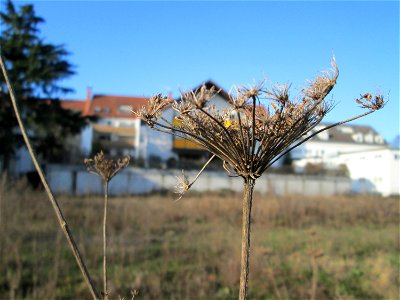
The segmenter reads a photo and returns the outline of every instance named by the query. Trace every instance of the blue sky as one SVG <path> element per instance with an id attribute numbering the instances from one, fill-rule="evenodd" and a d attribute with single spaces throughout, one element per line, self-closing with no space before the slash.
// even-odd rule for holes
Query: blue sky
<path id="1" fill-rule="evenodd" d="M 71 99 L 83 99 L 86 95 L 86 88 L 91 85 L 94 93 L 141 96 L 172 92 L 177 97 L 180 90 L 192 89 L 210 78 L 227 91 L 234 85 L 248 85 L 267 78 L 268 83 L 292 83 L 292 94 L 296 95 L 307 81 L 314 78 L 321 71 L 330 67 L 331 56 L 334 51 L 340 71 L 339 81 L 331 94 L 337 105 L 326 118 L 325 122 L 336 122 L 361 112 L 354 101 L 361 93 L 382 91 L 385 95 L 389 95 L 389 102 L 384 109 L 353 123 L 364 125 L 371 125 L 390 142 L 399 132 L 399 1 L 333 1 L 313 1 L 309 2 L 291 1 L 257 1 L 253 2 L 223 1 L 219 2 L 167 1 L 14 1 L 18 4 L 33 3 L 37 14 L 47 21 L 40 28 L 47 42 L 64 45 L 71 53 L 69 59 L 76 67 L 77 74 L 65 81 L 64 85 L 75 89 L 75 93 L 65 96 Z"/>

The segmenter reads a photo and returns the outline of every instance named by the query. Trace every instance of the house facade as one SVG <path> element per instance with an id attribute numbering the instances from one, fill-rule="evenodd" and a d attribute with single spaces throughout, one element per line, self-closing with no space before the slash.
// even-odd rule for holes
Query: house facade
<path id="1" fill-rule="evenodd" d="M 384 196 L 396 195 L 400 194 L 399 179 L 400 168 L 399 164 L 400 150 L 391 148 L 381 135 L 369 126 L 350 125 L 346 124 L 328 130 L 319 134 L 292 151 L 292 157 L 296 172 L 301 172 L 310 164 L 318 164 L 328 169 L 334 169 L 344 165 L 347 168 L 349 175 L 352 180 L 352 191 L 356 193 L 373 193 L 380 194 Z M 320 130 L 330 124 L 318 124 L 311 133 Z"/>
<path id="2" fill-rule="evenodd" d="M 76 141 L 81 149 L 82 155 L 87 156 L 101 150 L 111 157 L 119 157 L 124 155 L 128 155 L 137 160 L 142 160 L 145 164 L 152 157 L 160 157 L 161 160 L 166 160 L 173 155 L 171 151 L 172 146 L 172 142 L 171 138 L 160 133 L 150 130 L 134 113 L 147 104 L 149 99 L 144 97 L 134 97 L 110 95 L 92 95 L 88 88 L 87 99 L 79 101 L 71 100 L 65 100 L 61 101 L 64 108 L 69 109 L 74 109 L 80 111 L 82 115 L 94 117 L 94 119 L 82 132 L 79 137 L 75 137 Z M 166 112 L 165 118 L 172 119 L 172 112 Z"/>
<path id="3" fill-rule="evenodd" d="M 336 158 L 341 155 L 347 153 L 360 152 L 390 148 L 389 146 L 381 135 L 375 131 L 372 127 L 368 126 L 351 125 L 345 124 L 322 132 L 301 145 L 292 151 L 291 154 L 297 171 L 302 171 L 307 164 L 324 164 L 325 167 L 332 168 L 337 166 Z M 322 123 L 309 132 L 309 135 L 330 125 Z"/>
<path id="4" fill-rule="evenodd" d="M 178 159 L 183 160 L 181 159 L 197 160 L 207 158 L 210 156 L 210 153 L 201 146 L 193 142 L 173 136 L 172 139 L 172 152 Z M 215 83 L 212 81 L 208 81 L 203 84 L 208 88 L 214 87 L 217 92 L 215 96 L 211 99 L 208 105 L 213 105 L 216 109 L 221 110 L 229 107 L 229 96 L 227 92 L 226 92 Z M 175 112 L 170 109 L 173 116 L 176 116 Z M 196 90 L 202 86 L 199 86 L 193 90 Z M 181 98 L 178 98 L 177 101 L 181 101 Z"/>
<path id="5" fill-rule="evenodd" d="M 356 193 L 376 193 L 385 196 L 400 195 L 400 189 L 399 185 L 400 179 L 400 150 L 387 148 L 388 149 L 375 149 L 375 150 L 346 153 L 339 155 L 336 159 L 336 164 L 344 164 L 348 167 L 353 183 L 352 190 Z"/>

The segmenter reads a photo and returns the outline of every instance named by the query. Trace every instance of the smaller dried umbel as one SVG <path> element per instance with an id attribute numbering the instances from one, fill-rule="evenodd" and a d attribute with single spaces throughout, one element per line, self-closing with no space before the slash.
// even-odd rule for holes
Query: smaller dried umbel
<path id="1" fill-rule="evenodd" d="M 190 187 L 191 185 L 187 177 L 182 170 L 182 175 L 176 177 L 177 181 L 176 185 L 175 186 L 175 192 L 178 196 L 178 199 L 176 200 L 180 200 L 186 192 Z"/>
<path id="2" fill-rule="evenodd" d="M 84 163 L 88 171 L 97 175 L 101 177 L 104 182 L 108 182 L 122 169 L 128 166 L 130 160 L 130 156 L 126 156 L 115 161 L 106 158 L 102 150 L 94 156 L 94 158 L 86 159 L 85 158 Z"/>

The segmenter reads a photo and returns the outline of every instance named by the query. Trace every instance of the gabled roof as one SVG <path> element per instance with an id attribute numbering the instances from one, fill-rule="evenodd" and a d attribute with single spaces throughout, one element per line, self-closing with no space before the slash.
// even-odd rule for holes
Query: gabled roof
<path id="1" fill-rule="evenodd" d="M 194 88 L 193 91 L 197 91 L 196 90 L 201 88 L 204 85 L 209 89 L 213 87 L 215 87 L 216 90 L 218 95 L 220 95 L 224 100 L 229 101 L 229 94 L 217 84 L 213 81 L 211 80 L 207 80 L 207 81 L 200 85 Z M 179 101 L 180 101 L 181 97 L 180 97 L 176 99 Z"/>
<path id="2" fill-rule="evenodd" d="M 110 95 L 95 95 L 92 100 L 88 113 L 90 115 L 106 118 L 135 118 L 135 115 L 130 110 L 137 111 L 142 107 L 147 105 L 149 99 L 142 97 L 116 96 Z"/>
<path id="3" fill-rule="evenodd" d="M 142 106 L 146 106 L 149 99 L 144 97 L 117 96 L 113 95 L 94 95 L 93 99 L 79 100 L 60 100 L 61 105 L 64 109 L 68 109 L 81 112 L 82 116 L 83 115 L 95 116 L 105 118 L 137 118 L 131 111 L 131 110 L 135 111 L 139 110 Z"/>
<path id="4" fill-rule="evenodd" d="M 347 124 L 334 127 L 313 137 L 310 141 L 313 141 L 329 143 L 346 143 L 368 145 L 377 145 L 386 146 L 388 145 L 381 135 L 370 126 L 360 125 L 352 125 Z M 322 128 L 331 125 L 327 123 L 321 123 L 314 128 L 311 133 L 316 131 Z"/>

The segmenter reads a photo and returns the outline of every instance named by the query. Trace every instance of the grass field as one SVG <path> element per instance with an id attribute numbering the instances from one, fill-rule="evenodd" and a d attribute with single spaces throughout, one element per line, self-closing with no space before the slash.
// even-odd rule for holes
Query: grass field
<path id="1" fill-rule="evenodd" d="M 253 218 L 249 299 L 399 299 L 399 200 L 394 198 L 358 197 L 313 198 L 300 196 L 274 197 L 255 195 Z M 147 197 L 111 198 L 109 204 L 109 282 L 113 300 L 122 297 L 130 300 L 130 291 L 135 288 L 140 292 L 136 299 L 237 299 L 240 263 L 241 223 L 241 195 L 228 193 L 195 195 L 189 195 L 175 203 L 173 195 L 156 195 Z M 86 299 L 90 297 L 64 237 L 58 227 L 57 221 L 43 192 L 34 192 L 21 183 L 11 186 L 4 182 L 0 189 L 0 292 L 1 299 Z M 60 203 L 98 289 L 101 290 L 102 236 L 102 197 L 59 197 Z"/>

